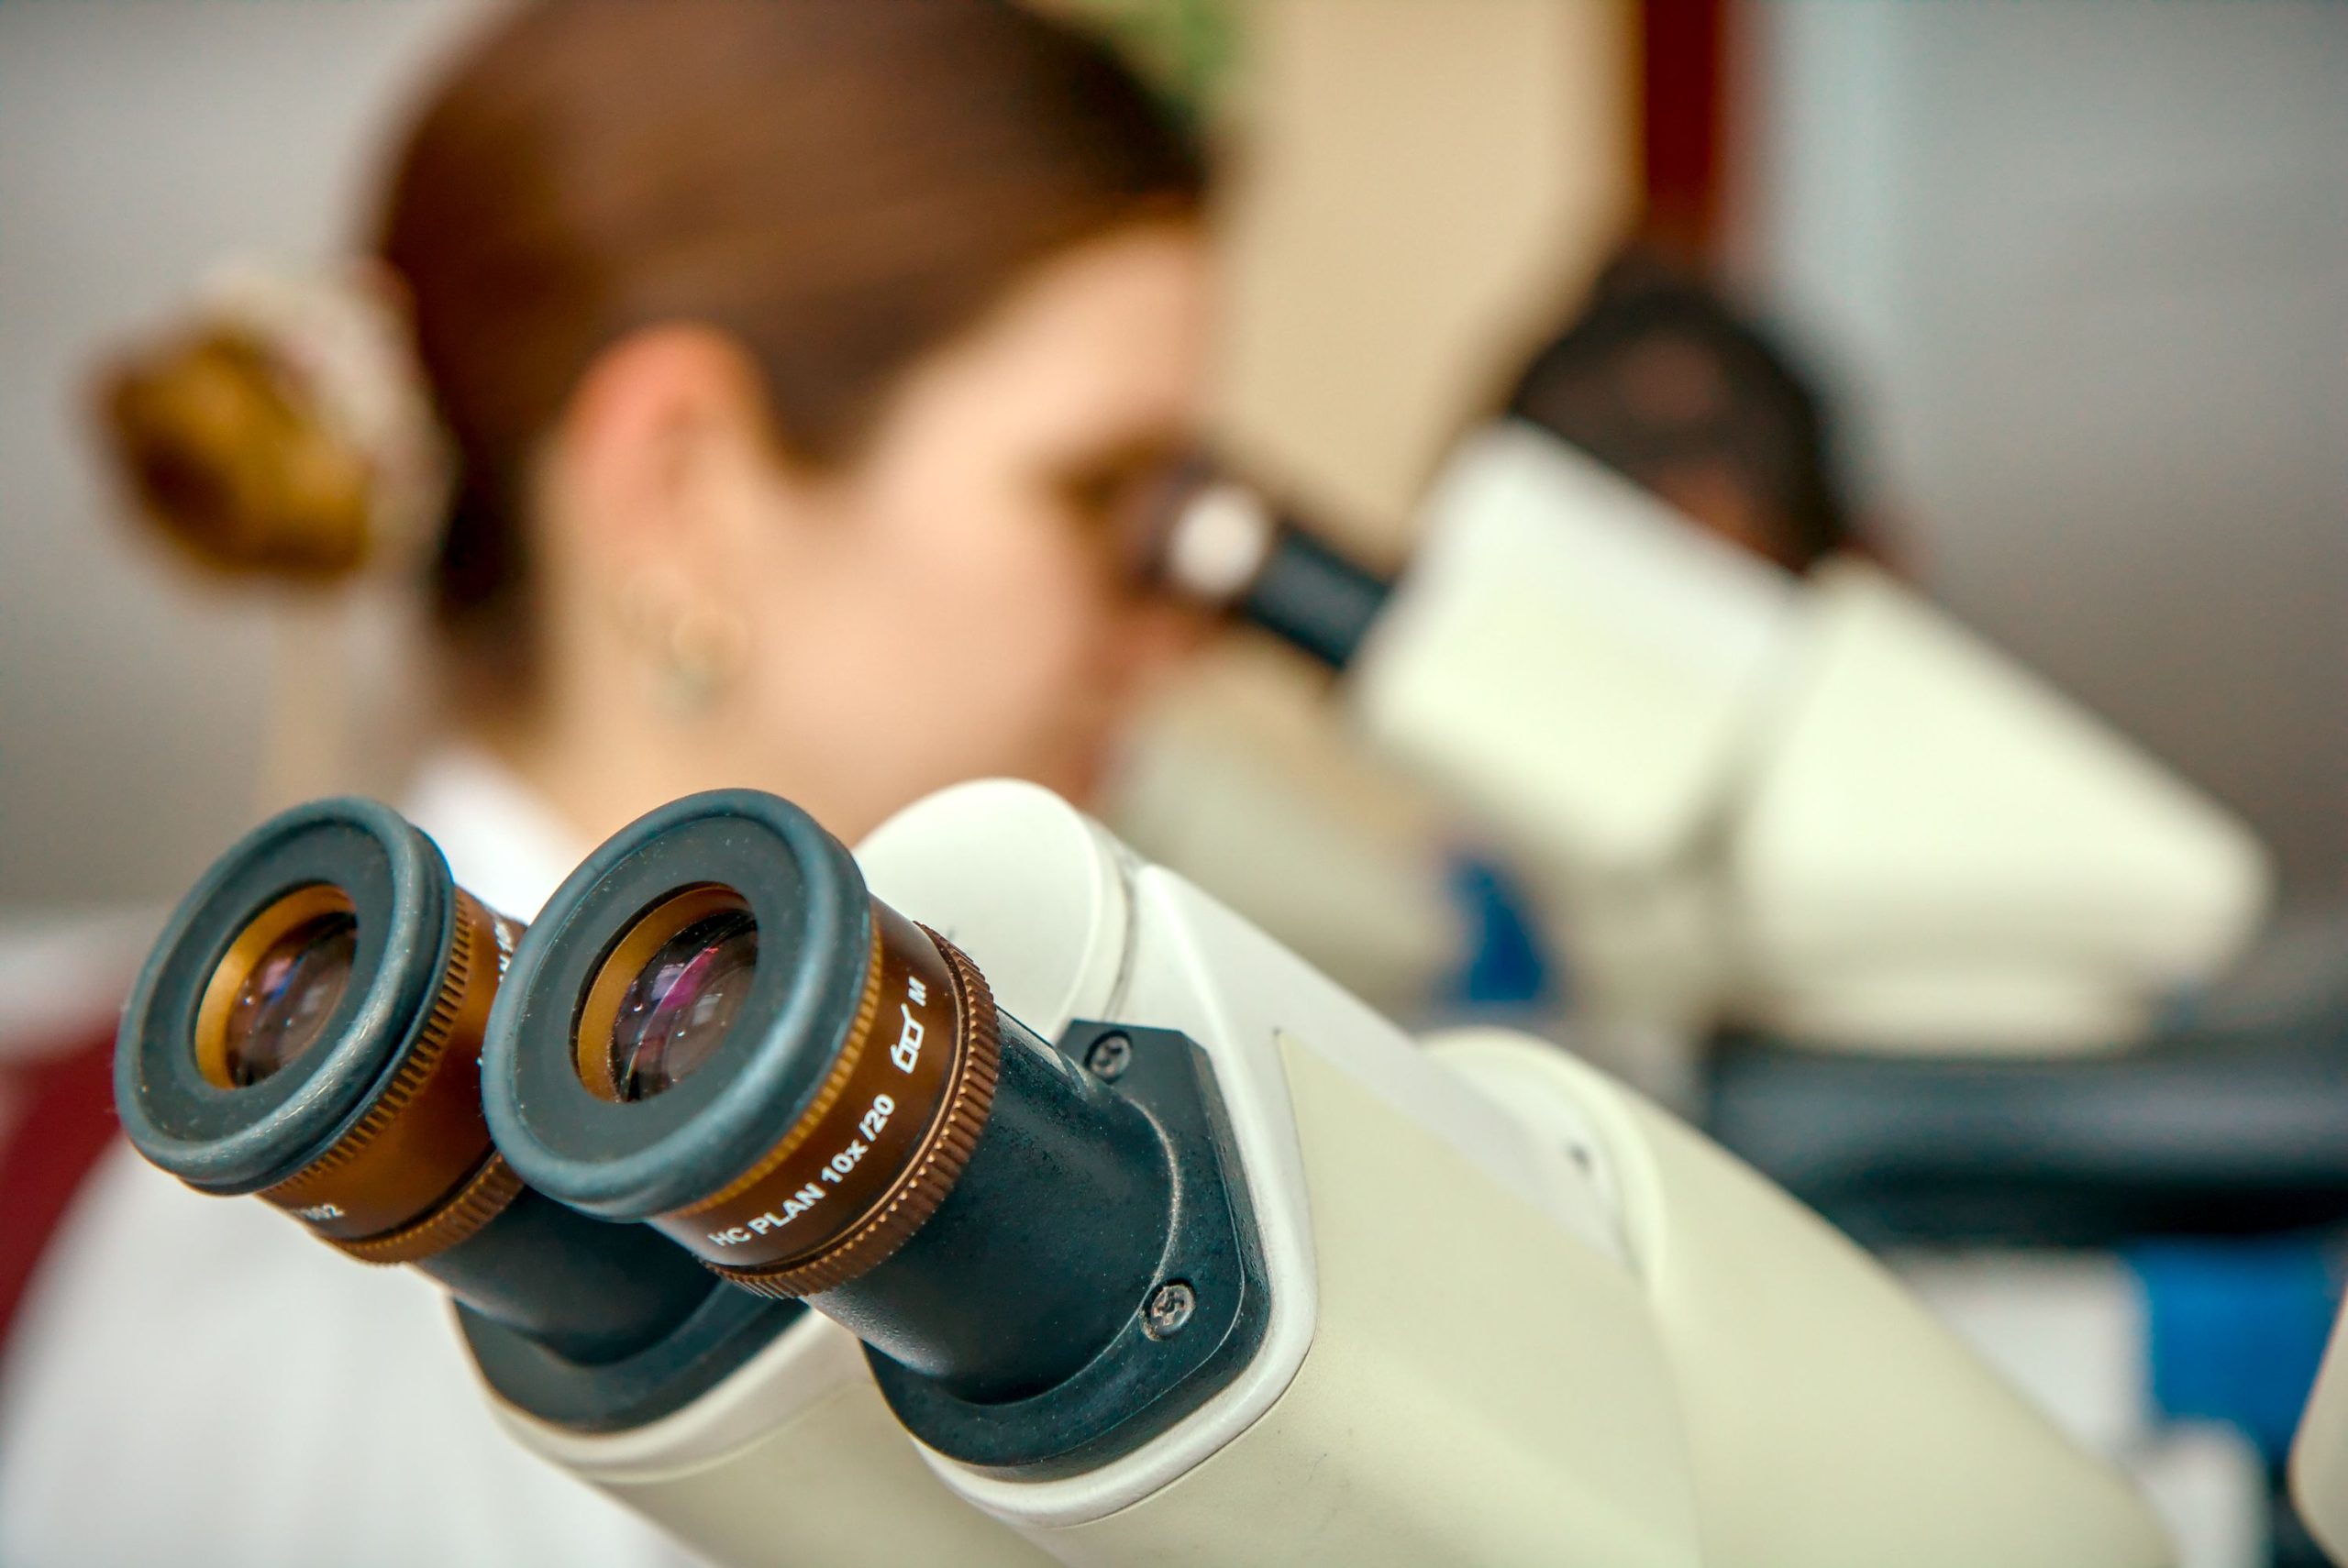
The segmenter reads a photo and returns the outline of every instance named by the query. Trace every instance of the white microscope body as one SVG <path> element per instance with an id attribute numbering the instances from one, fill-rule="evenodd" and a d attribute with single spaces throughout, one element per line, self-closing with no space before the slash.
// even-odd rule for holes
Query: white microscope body
<path id="1" fill-rule="evenodd" d="M 988 976 L 1002 1009 L 1049 1040 L 1078 1019 L 1182 1032 L 1206 1054 L 1254 1217 L 1268 1286 L 1268 1320 L 1252 1358 L 1202 1405 L 1131 1452 L 1036 1479 L 952 1462 L 896 1430 L 846 1331 L 813 1314 L 694 1402 L 641 1430 L 585 1435 L 504 1411 L 520 1440 L 653 1517 L 723 1564 L 947 1562 L 1727 1565 L 1874 1568 L 2152 1568 L 2171 1560 L 2161 1529 L 2118 1476 L 2053 1431 L 1858 1250 L 1751 1172 L 1634 1095 L 1539 1043 L 1490 1032 L 1419 1044 L 1178 877 L 1136 860 L 1085 816 L 1032 786 L 988 782 L 944 791 L 885 823 L 858 854 L 872 893 L 958 944 Z"/>
<path id="2" fill-rule="evenodd" d="M 2165 993 L 2209 976 L 2238 952 L 2263 911 L 2269 878 L 2262 849 L 2240 823 L 1869 563 L 1843 558 L 1803 580 L 1709 536 L 1665 505 L 1534 425 L 1502 422 L 1463 442 L 1422 507 L 1417 551 L 1344 665 L 1346 706 L 1372 745 L 1466 803 L 1516 846 L 1554 899 L 1582 1006 L 1594 1014 L 1701 1028 L 1725 1015 L 1815 1043 L 1894 1048 L 2051 1049 L 2115 1043 L 2142 1032 Z M 1171 580 L 1211 601 L 1241 602 L 1277 547 L 1273 514 L 1239 487 L 1208 486 L 1172 523 L 1164 555 Z"/>
<path id="3" fill-rule="evenodd" d="M 2289 1480 L 2292 1495 L 2312 1535 L 2336 1562 L 2348 1563 L 2348 1311 L 2344 1311 L 2333 1335 L 2308 1408 L 2303 1417 L 2289 1461 Z"/>

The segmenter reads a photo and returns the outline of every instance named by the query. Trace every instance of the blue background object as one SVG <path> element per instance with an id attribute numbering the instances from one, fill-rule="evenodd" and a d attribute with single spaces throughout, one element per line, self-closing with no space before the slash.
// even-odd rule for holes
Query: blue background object
<path id="1" fill-rule="evenodd" d="M 2127 1254 L 2145 1293 L 2153 1398 L 2170 1419 L 2216 1419 L 2239 1428 L 2273 1464 L 2282 1463 L 2316 1375 L 2341 1297 L 2334 1240 L 2325 1239 L 2145 1242 Z"/>

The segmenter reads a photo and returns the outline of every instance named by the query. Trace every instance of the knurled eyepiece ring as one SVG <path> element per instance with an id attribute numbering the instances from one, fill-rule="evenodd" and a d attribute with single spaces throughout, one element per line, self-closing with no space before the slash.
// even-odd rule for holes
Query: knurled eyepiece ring
<path id="1" fill-rule="evenodd" d="M 935 1212 L 966 1165 L 992 1103 L 1000 1044 L 992 996 L 976 966 L 942 936 L 871 900 L 872 934 L 855 1014 L 807 1102 L 766 1152 L 713 1194 L 649 1220 L 730 1280 L 759 1293 L 783 1298 L 818 1293 L 854 1278 L 889 1256 Z M 688 888 L 653 906 L 615 942 L 589 985 L 571 1045 L 581 1077 L 599 1099 L 619 1100 L 609 1043 L 628 1012 L 624 999 L 668 944 L 719 901 Z"/>
<path id="2" fill-rule="evenodd" d="M 965 954 L 925 925 L 917 927 L 945 960 L 957 1024 L 957 1047 L 943 1106 L 912 1159 L 879 1204 L 847 1233 L 805 1258 L 761 1272 L 717 1264 L 717 1271 L 738 1285 L 762 1295 L 788 1298 L 819 1294 L 848 1283 L 892 1255 L 936 1211 L 968 1165 L 992 1104 L 999 1069 L 1000 1035 L 994 1001 L 982 974 Z"/>
<path id="3" fill-rule="evenodd" d="M 421 1028 L 384 1086 L 359 1118 L 327 1151 L 294 1175 L 259 1194 L 294 1216 L 321 1238 L 363 1262 L 393 1264 L 430 1256 L 472 1235 L 512 1201 L 521 1186 L 493 1148 L 480 1110 L 479 1055 L 482 1032 L 500 977 L 500 955 L 511 947 L 514 930 L 463 890 L 456 889 L 449 952 Z M 246 984 L 237 968 L 247 944 L 241 934 L 208 988 L 197 1032 L 198 1064 L 206 1067 L 220 1055 L 206 1024 L 216 995 Z M 265 932 L 286 920 L 274 906 L 255 923 Z"/>

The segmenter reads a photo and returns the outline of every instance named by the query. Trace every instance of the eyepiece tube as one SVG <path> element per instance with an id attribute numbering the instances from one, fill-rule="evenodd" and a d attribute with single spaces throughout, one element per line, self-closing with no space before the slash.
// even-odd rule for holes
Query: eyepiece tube
<path id="1" fill-rule="evenodd" d="M 871 898 L 847 851 L 793 805 L 752 791 L 725 791 L 680 801 L 622 832 L 579 869 L 520 946 L 484 1055 L 484 1104 L 499 1146 L 534 1188 L 601 1218 L 648 1220 L 742 1288 L 809 1301 L 889 1358 L 972 1401 L 1011 1400 L 1052 1386 L 1086 1364 L 1131 1320 L 1151 1287 L 1171 1220 L 1169 1155 L 1148 1117 L 997 1010 L 981 972 L 951 943 Z"/>
<path id="2" fill-rule="evenodd" d="M 1351 558 L 1301 521 L 1281 513 L 1261 491 L 1202 460 L 1185 467 L 1157 493 L 1146 534 L 1153 542 L 1151 574 L 1181 597 L 1268 631 L 1334 669 L 1346 668 L 1387 602 L 1393 585 L 1388 579 Z"/>
<path id="3" fill-rule="evenodd" d="M 393 812 L 371 801 L 336 799 L 295 809 L 263 825 L 215 864 L 175 912 L 136 983 L 116 1043 L 116 1093 L 121 1124 L 144 1156 L 203 1193 L 260 1196 L 333 1246 L 365 1263 L 407 1263 L 441 1281 L 460 1300 L 567 1355 L 588 1361 L 622 1353 L 663 1333 L 706 1293 L 707 1280 L 661 1238 L 596 1223 L 528 1192 L 489 1139 L 479 1094 L 481 1039 L 519 928 L 456 886 L 437 847 Z"/>

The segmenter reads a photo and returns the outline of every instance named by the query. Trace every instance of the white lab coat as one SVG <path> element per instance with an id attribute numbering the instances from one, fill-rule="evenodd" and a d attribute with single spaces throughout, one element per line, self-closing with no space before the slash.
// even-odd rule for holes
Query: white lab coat
<path id="1" fill-rule="evenodd" d="M 493 1423 L 439 1291 L 413 1270 L 355 1265 L 260 1202 L 201 1197 L 148 1165 L 124 1144 L 106 1156 L 67 1217 L 20 1316 L 0 1378 L 0 1562 L 11 1568 L 361 1568 L 365 1565 L 665 1568 L 696 1560 L 649 1525 L 518 1447 Z M 449 752 L 420 774 L 407 813 L 439 843 L 460 881 L 492 906 L 523 919 L 534 914 L 583 852 L 515 781 L 479 756 Z"/>

